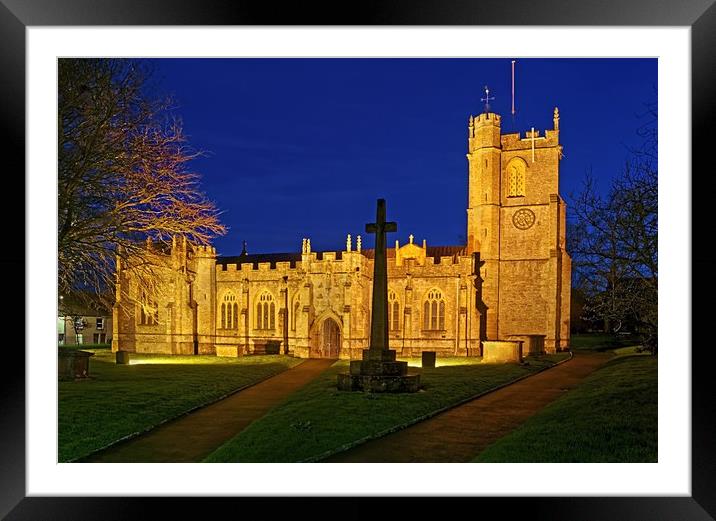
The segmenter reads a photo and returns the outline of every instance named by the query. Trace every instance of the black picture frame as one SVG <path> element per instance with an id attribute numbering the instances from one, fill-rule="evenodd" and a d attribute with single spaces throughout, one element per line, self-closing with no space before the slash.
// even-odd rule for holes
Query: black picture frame
<path id="1" fill-rule="evenodd" d="M 712 0 L 611 0 L 572 2 L 568 0 L 518 1 L 491 0 L 376 2 L 352 3 L 349 11 L 339 1 L 324 9 L 298 2 L 279 8 L 267 2 L 248 3 L 237 0 L 154 0 L 150 3 L 140 0 L 0 0 L 0 111 L 2 118 L 5 182 L 15 179 L 14 193 L 24 193 L 25 147 L 25 31 L 28 26 L 65 25 L 503 25 L 687 26 L 691 28 L 692 62 L 692 165 L 702 165 L 710 175 L 707 160 L 713 144 L 716 109 L 716 6 Z M 714 388 L 712 347 L 706 339 L 684 335 L 683 351 L 687 354 L 691 343 L 692 379 L 692 494 L 688 497 L 611 497 L 449 498 L 451 512 L 467 509 L 476 514 L 485 507 L 500 509 L 501 515 L 525 514 L 534 519 L 702 520 L 716 517 L 716 422 L 713 402 Z M 25 497 L 25 358 L 22 349 L 6 347 L 2 356 L 3 370 L 0 418 L 0 514 L 10 519 L 108 519 L 143 518 L 149 503 L 157 503 L 166 511 L 182 512 L 182 516 L 203 516 L 211 502 L 248 512 L 267 507 L 265 498 L 131 498 Z M 308 509 L 316 515 L 358 518 L 374 510 L 378 498 L 271 498 L 271 509 Z M 712 294 L 714 261 L 705 250 L 694 249 L 691 253 L 693 289 L 692 303 L 666 304 L 692 306 L 692 330 L 711 319 L 708 298 Z M 0 256 L 3 272 L 31 276 L 25 269 L 24 230 L 16 225 L 18 210 L 6 214 L 5 245 L 13 245 Z M 693 190 L 697 176 L 679 175 L 692 183 L 692 238 L 709 239 L 711 219 L 705 215 L 711 205 L 709 189 Z M 390 501 L 405 510 L 402 515 L 414 515 L 424 511 L 426 498 Z M 24 287 L 7 289 L 17 295 L 24 294 Z M 677 101 L 688 111 L 686 99 Z M 21 278 L 5 276 L 19 284 Z M 24 317 L 28 328 L 30 311 Z"/>

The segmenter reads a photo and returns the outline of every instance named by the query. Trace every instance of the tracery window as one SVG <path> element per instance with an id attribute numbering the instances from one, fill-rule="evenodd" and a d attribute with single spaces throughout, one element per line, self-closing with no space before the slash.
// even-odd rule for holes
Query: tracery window
<path id="1" fill-rule="evenodd" d="M 275 302 L 273 297 L 269 292 L 265 291 L 258 296 L 258 300 L 256 306 L 257 311 L 256 314 L 256 329 L 268 329 L 272 330 L 275 329 Z"/>
<path id="2" fill-rule="evenodd" d="M 397 298 L 395 291 L 389 289 L 388 296 L 388 327 L 389 331 L 396 331 L 400 330 L 400 304 Z"/>
<path id="3" fill-rule="evenodd" d="M 437 289 L 431 289 L 427 295 L 423 305 L 423 330 L 445 330 L 445 303 L 441 291 Z"/>
<path id="4" fill-rule="evenodd" d="M 227 292 L 224 296 L 221 305 L 220 315 L 221 317 L 221 329 L 238 329 L 238 304 L 236 296 L 231 292 Z"/>
<path id="5" fill-rule="evenodd" d="M 512 197 L 525 196 L 525 186 L 526 164 L 521 160 L 514 160 L 509 163 L 507 168 L 508 174 L 508 197 Z"/>
<path id="6" fill-rule="evenodd" d="M 139 304 L 139 325 L 156 325 L 158 322 L 158 303 L 148 297 L 147 293 L 143 290 Z"/>

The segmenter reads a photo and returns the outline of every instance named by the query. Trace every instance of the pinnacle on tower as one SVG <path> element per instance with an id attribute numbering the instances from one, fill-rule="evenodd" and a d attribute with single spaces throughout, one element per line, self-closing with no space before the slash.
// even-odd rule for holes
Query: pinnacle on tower
<path id="1" fill-rule="evenodd" d="M 559 130 L 559 118 L 560 120 L 558 107 L 555 107 L 553 116 L 554 130 Z"/>

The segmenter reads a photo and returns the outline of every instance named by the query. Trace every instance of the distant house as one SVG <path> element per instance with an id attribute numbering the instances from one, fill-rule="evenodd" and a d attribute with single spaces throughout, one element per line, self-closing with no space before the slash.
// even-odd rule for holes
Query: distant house
<path id="1" fill-rule="evenodd" d="M 57 332 L 59 345 L 100 344 L 110 344 L 112 339 L 112 314 L 100 305 L 94 306 L 76 303 L 69 304 L 62 301 L 58 309 Z"/>
<path id="2" fill-rule="evenodd" d="M 63 345 L 92 344 L 106 344 L 111 343 L 112 335 L 112 319 L 111 314 L 105 314 L 101 316 L 94 315 L 70 316 L 58 316 L 58 344 Z"/>

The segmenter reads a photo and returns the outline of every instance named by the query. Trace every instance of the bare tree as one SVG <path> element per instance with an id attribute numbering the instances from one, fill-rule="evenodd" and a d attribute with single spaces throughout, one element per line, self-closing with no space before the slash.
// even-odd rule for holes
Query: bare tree
<path id="1" fill-rule="evenodd" d="M 185 237 L 193 244 L 207 244 L 212 237 L 226 233 L 226 229 L 219 221 L 217 207 L 199 190 L 199 175 L 190 170 L 190 162 L 200 154 L 189 146 L 180 121 L 173 117 L 171 100 L 151 98 L 147 81 L 150 76 L 147 66 L 141 61 L 117 59 L 59 59 L 58 75 L 58 282 L 60 294 L 87 295 L 88 291 L 100 295 L 111 295 L 117 260 L 136 269 L 139 282 L 152 294 L 152 266 L 144 242 L 149 239 L 160 248 L 170 244 L 173 236 Z"/>
<path id="2" fill-rule="evenodd" d="M 591 175 L 587 175 L 582 191 L 571 199 L 573 216 L 571 252 L 574 260 L 575 286 L 584 292 L 587 297 L 585 312 L 587 318 L 603 321 L 607 330 L 616 331 L 626 323 L 637 329 L 646 348 L 655 353 L 657 349 L 658 273 L 658 197 L 656 109 L 650 105 L 647 123 L 638 131 L 644 142 L 639 149 L 633 150 L 621 176 L 613 181 L 607 195 L 600 194 Z"/>

